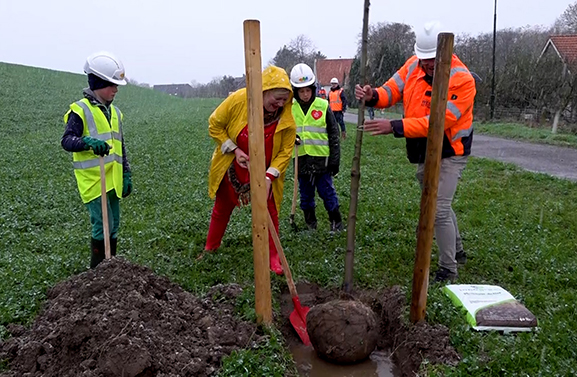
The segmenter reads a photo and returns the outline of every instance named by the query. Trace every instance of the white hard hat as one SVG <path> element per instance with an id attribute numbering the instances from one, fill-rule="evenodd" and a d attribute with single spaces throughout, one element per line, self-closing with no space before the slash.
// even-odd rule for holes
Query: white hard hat
<path id="1" fill-rule="evenodd" d="M 126 85 L 125 72 L 122 62 L 111 53 L 104 51 L 100 51 L 89 56 L 86 61 L 84 67 L 84 72 L 87 74 L 93 74 L 104 80 L 117 85 Z"/>
<path id="2" fill-rule="evenodd" d="M 414 48 L 416 56 L 420 59 L 431 59 L 436 57 L 437 39 L 438 35 L 441 31 L 441 26 L 440 22 L 436 21 L 430 21 L 425 24 L 423 28 L 417 31 L 416 36 L 416 42 Z"/>
<path id="3" fill-rule="evenodd" d="M 315 83 L 315 76 L 312 69 L 307 65 L 303 63 L 299 63 L 292 68 L 290 75 L 290 81 L 292 85 L 296 88 L 300 88 L 309 86 Z"/>
<path id="4" fill-rule="evenodd" d="M 337 78 L 335 77 L 333 77 L 330 81 L 331 84 L 339 84 L 339 82 Z"/>

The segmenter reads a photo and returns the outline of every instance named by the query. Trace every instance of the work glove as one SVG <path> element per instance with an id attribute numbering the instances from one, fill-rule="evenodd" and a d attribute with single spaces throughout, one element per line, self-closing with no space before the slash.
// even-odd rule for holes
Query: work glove
<path id="1" fill-rule="evenodd" d="M 82 138 L 85 143 L 87 147 L 86 149 L 92 149 L 95 155 L 104 156 L 109 154 L 110 149 L 110 145 L 104 141 L 93 138 L 86 136 Z"/>
<path id="2" fill-rule="evenodd" d="M 127 171 L 123 173 L 123 182 L 122 197 L 124 198 L 128 196 L 132 191 L 131 171 Z"/>
<path id="3" fill-rule="evenodd" d="M 339 166 L 337 165 L 329 165 L 327 168 L 329 173 L 334 177 L 335 176 L 339 173 Z"/>
<path id="4" fill-rule="evenodd" d="M 296 135 L 295 141 L 295 145 L 301 145 L 302 141 L 299 135 Z"/>

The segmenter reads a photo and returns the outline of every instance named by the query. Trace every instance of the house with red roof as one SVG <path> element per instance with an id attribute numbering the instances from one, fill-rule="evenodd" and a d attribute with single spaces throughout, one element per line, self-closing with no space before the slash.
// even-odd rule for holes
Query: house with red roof
<path id="1" fill-rule="evenodd" d="M 319 59 L 315 60 L 314 68 L 313 69 L 319 85 L 329 92 L 331 87 L 330 80 L 335 77 L 339 80 L 339 83 L 342 88 L 347 88 L 349 84 L 349 75 L 351 68 L 354 59 L 342 59 Z"/>

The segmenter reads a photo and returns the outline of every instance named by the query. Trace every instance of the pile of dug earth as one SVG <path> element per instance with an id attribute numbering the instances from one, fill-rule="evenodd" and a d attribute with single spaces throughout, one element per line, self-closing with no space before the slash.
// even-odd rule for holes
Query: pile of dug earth
<path id="1" fill-rule="evenodd" d="M 204 298 L 198 298 L 163 277 L 159 277 L 147 268 L 115 258 L 104 262 L 95 269 L 80 274 L 57 285 L 47 292 L 48 299 L 41 312 L 29 329 L 18 325 L 7 326 L 12 336 L 0 344 L 0 360 L 8 360 L 9 369 L 0 376 L 90 377 L 105 376 L 143 377 L 210 376 L 220 367 L 222 358 L 237 349 L 246 348 L 259 341 L 255 324 L 238 320 L 234 313 L 234 302 L 243 289 L 235 285 L 213 287 Z"/>

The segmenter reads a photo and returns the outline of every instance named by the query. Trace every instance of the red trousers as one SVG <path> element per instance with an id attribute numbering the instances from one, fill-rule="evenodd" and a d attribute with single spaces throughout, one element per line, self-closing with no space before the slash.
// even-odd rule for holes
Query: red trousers
<path id="1" fill-rule="evenodd" d="M 219 248 L 231 215 L 234 209 L 238 204 L 238 198 L 227 177 L 225 176 L 217 190 L 215 203 L 213 209 L 206 243 L 205 250 L 213 251 Z M 282 269 L 277 251 L 269 231 L 269 242 L 270 264 L 271 270 L 278 274 L 282 274 Z M 277 234 L 279 229 L 278 214 L 273 195 L 267 199 L 267 207 L 275 227 Z"/>

